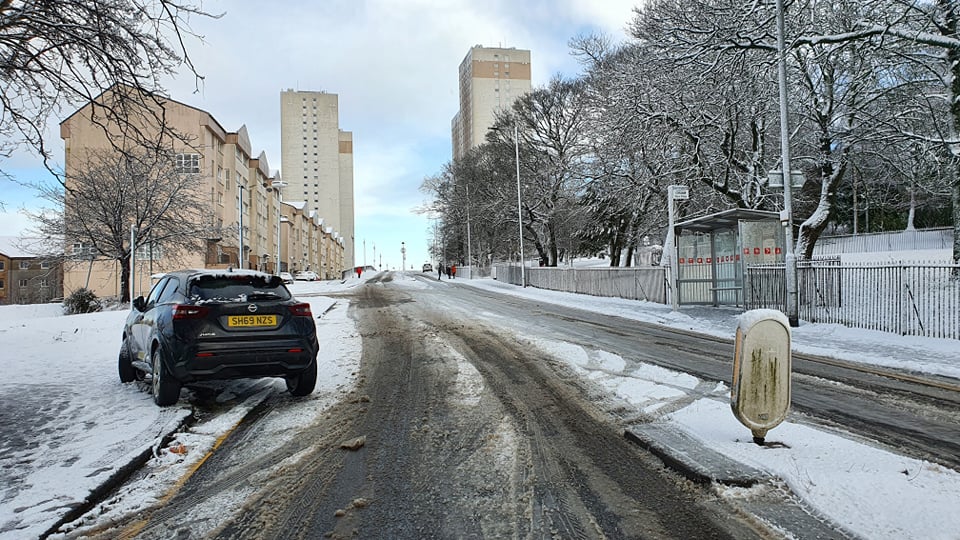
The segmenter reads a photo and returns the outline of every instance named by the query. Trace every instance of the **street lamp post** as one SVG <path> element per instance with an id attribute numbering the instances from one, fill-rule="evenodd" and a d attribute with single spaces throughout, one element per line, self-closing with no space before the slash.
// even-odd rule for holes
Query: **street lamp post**
<path id="1" fill-rule="evenodd" d="M 784 29 L 784 13 L 783 0 L 776 0 L 779 97 L 782 163 L 784 194 L 784 215 L 780 220 L 786 222 L 785 239 L 785 271 L 787 296 L 786 301 L 786 313 L 790 325 L 794 327 L 799 325 L 798 305 L 797 262 L 793 242 L 793 227 L 791 173 L 788 116 L 788 105 Z"/>
<path id="2" fill-rule="evenodd" d="M 522 205 L 521 200 L 520 166 L 519 153 L 518 124 L 514 124 L 514 134 L 516 165 L 517 190 L 518 196 L 518 216 L 520 256 L 521 277 L 522 287 L 526 287 L 525 276 L 525 267 L 523 243 Z"/>
<path id="3" fill-rule="evenodd" d="M 279 275 L 282 269 L 281 266 L 281 234 L 282 212 L 282 190 L 288 183 L 279 180 L 275 180 L 270 184 L 277 192 L 278 197 L 277 214 L 277 245 L 276 268 L 276 274 Z"/>
<path id="4" fill-rule="evenodd" d="M 243 198 L 242 194 L 244 189 L 244 186 L 238 182 L 237 184 L 238 190 L 238 228 L 239 244 L 238 265 L 240 269 L 244 269 L 244 246 L 243 223 Z"/>
<path id="5" fill-rule="evenodd" d="M 402 265 L 401 269 L 405 272 L 405 263 L 406 255 L 405 242 L 401 242 Z"/>
<path id="6" fill-rule="evenodd" d="M 468 279 L 472 279 L 473 270 L 474 270 L 472 263 L 473 261 L 472 257 L 471 242 L 470 210 L 470 204 L 469 185 L 466 186 L 467 202 L 467 225 L 468 247 L 468 255 L 467 259 L 469 271 Z"/>
<path id="7" fill-rule="evenodd" d="M 514 133 L 513 138 L 515 145 L 516 172 L 518 205 L 518 221 L 519 237 L 520 259 L 521 277 L 522 287 L 526 287 L 525 274 L 523 239 L 523 230 L 522 209 L 519 152 L 519 145 L 518 124 L 514 123 Z M 502 131 L 498 128 L 491 128 L 492 131 Z"/>

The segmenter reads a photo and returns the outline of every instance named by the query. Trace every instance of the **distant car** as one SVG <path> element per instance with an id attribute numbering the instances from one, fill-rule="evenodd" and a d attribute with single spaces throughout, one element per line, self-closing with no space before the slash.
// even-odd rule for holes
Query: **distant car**
<path id="1" fill-rule="evenodd" d="M 432 264 L 428 263 L 427 263 L 423 265 L 422 271 L 425 272 L 432 272 L 433 270 Z"/>
<path id="2" fill-rule="evenodd" d="M 298 280 L 311 281 L 315 281 L 319 279 L 319 275 L 312 271 L 301 271 L 296 274 L 295 279 Z"/>
<path id="3" fill-rule="evenodd" d="M 249 270 L 185 270 L 167 273 L 152 288 L 148 296 L 136 298 L 124 325 L 119 358 L 120 381 L 149 380 L 155 404 L 162 406 L 176 404 L 183 385 L 199 381 L 243 378 L 284 377 L 289 392 L 296 396 L 306 396 L 314 390 L 317 376 L 316 358 L 319 347 L 310 305 L 294 298 L 278 276 Z"/>
<path id="4" fill-rule="evenodd" d="M 281 272 L 279 275 L 284 284 L 289 284 L 294 283 L 294 277 L 288 272 Z"/>

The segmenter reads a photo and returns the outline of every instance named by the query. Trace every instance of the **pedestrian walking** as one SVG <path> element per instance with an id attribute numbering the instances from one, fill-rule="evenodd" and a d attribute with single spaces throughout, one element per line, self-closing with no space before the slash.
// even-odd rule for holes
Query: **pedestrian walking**
<path id="1" fill-rule="evenodd" d="M 455 279 L 456 273 L 456 266 L 455 264 L 451 266 L 450 275 L 451 273 L 451 279 Z"/>
<path id="2" fill-rule="evenodd" d="M 438 265 L 438 279 L 439 281 L 442 277 L 443 271 L 443 265 L 442 263 Z"/>
<path id="3" fill-rule="evenodd" d="M 357 266 L 355 269 L 358 279 L 361 277 L 362 272 L 363 268 L 361 266 Z"/>

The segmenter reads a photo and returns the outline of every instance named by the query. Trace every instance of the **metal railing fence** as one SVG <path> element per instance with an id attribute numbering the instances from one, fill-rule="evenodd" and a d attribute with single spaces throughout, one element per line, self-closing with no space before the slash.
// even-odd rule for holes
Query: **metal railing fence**
<path id="1" fill-rule="evenodd" d="M 615 297 L 661 303 L 667 303 L 665 267 L 598 268 L 525 267 L 527 285 L 543 289 L 577 293 L 605 297 Z M 517 285 L 521 285 L 521 274 L 519 265 L 497 264 L 494 273 L 495 279 Z"/>
<path id="2" fill-rule="evenodd" d="M 843 264 L 835 260 L 825 261 L 807 261 L 798 263 L 798 302 L 800 319 L 811 322 L 834 323 L 850 327 L 926 337 L 960 339 L 960 265 L 939 263 L 879 264 Z M 782 264 L 748 265 L 744 288 L 746 309 L 768 308 L 784 310 L 786 295 L 785 269 Z"/>
<path id="3" fill-rule="evenodd" d="M 800 319 L 808 322 L 841 324 L 848 327 L 935 338 L 960 339 L 960 264 L 928 263 L 912 263 L 842 264 L 838 258 L 798 262 L 798 303 Z M 667 303 L 667 275 L 664 267 L 612 268 L 592 268 L 586 269 L 526 267 L 527 285 L 545 289 L 610 297 L 617 297 Z M 748 265 L 743 286 L 744 310 L 767 308 L 786 311 L 786 286 L 784 265 L 780 264 Z M 520 269 L 518 265 L 494 264 L 493 275 L 497 280 L 520 285 Z"/>

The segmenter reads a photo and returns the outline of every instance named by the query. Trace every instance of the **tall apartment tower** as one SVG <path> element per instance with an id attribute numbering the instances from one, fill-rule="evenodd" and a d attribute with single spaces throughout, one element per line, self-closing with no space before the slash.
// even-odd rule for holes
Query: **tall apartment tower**
<path id="1" fill-rule="evenodd" d="M 333 228 L 344 240 L 344 266 L 348 268 L 355 265 L 354 239 L 355 233 L 354 210 L 354 185 L 352 132 L 339 130 L 338 94 L 310 91 L 296 91 L 289 89 L 281 92 L 281 155 L 282 179 L 288 184 L 281 192 L 285 201 L 303 201 L 309 209 L 316 210 L 326 226 Z"/>
<path id="2" fill-rule="evenodd" d="M 489 48 L 477 45 L 470 49 L 459 67 L 459 89 L 460 109 L 453 119 L 451 127 L 454 159 L 460 159 L 472 148 L 483 143 L 487 132 L 492 125 L 497 111 L 510 108 L 515 99 L 531 90 L 531 54 L 529 50 L 510 48 Z"/>

